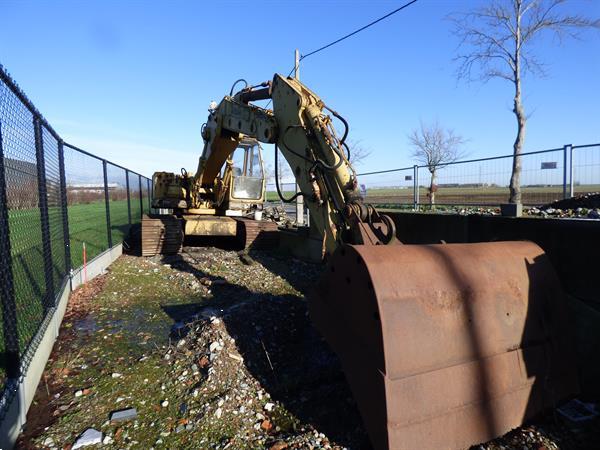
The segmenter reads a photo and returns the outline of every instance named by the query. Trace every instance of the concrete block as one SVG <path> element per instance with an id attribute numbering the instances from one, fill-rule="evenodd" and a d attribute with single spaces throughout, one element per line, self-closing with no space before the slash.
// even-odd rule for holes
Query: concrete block
<path id="1" fill-rule="evenodd" d="M 506 203 L 508 204 L 501 204 L 500 207 L 502 216 L 513 217 L 520 217 L 522 216 L 523 206 L 521 203 L 516 204 L 510 203 Z"/>

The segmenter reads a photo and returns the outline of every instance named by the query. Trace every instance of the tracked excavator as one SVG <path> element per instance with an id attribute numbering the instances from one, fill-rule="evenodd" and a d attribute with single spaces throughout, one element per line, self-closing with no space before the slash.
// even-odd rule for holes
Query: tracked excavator
<path id="1" fill-rule="evenodd" d="M 239 135 L 234 147 L 205 145 L 195 176 L 182 169 L 180 174 L 165 172 L 157 172 L 153 174 L 152 208 L 151 214 L 142 217 L 142 255 L 146 256 L 177 253 L 180 249 L 185 236 L 224 237 L 234 238 L 241 243 L 244 248 L 267 248 L 276 245 L 277 225 L 271 221 L 254 219 L 257 213 L 260 215 L 265 199 L 266 182 L 261 145 L 256 139 L 247 136 Z"/>
<path id="2" fill-rule="evenodd" d="M 197 176 L 187 181 L 189 188 L 186 198 L 201 194 L 212 182 L 216 171 L 203 172 L 215 154 L 217 167 L 247 137 L 275 145 L 290 165 L 310 213 L 312 226 L 320 233 L 326 266 L 321 279 L 308 300 L 311 319 L 319 332 L 338 355 L 374 449 L 460 449 L 495 438 L 575 393 L 577 389 L 565 299 L 555 272 L 543 250 L 532 242 L 500 242 L 461 244 L 404 245 L 397 239 L 393 220 L 366 204 L 359 194 L 356 174 L 349 161 L 348 122 L 297 79 L 275 75 L 272 81 L 245 88 L 225 98 L 211 112 L 203 133 L 205 147 Z M 259 108 L 254 102 L 271 99 L 272 109 Z M 333 123 L 337 119 L 345 126 L 340 134 Z"/>

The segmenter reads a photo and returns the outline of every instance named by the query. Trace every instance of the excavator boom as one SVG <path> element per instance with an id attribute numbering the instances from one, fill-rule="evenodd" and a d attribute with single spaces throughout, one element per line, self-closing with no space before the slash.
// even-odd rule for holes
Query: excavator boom
<path id="1" fill-rule="evenodd" d="M 327 263 L 322 278 L 309 300 L 309 310 L 315 326 L 338 355 L 375 449 L 415 449 L 464 448 L 499 436 L 577 391 L 564 295 L 548 258 L 538 246 L 529 242 L 503 242 L 468 244 L 403 245 L 396 239 L 394 221 L 364 202 L 359 193 L 357 176 L 349 161 L 348 123 L 298 80 L 275 75 L 273 80 L 226 97 L 211 112 L 203 133 L 205 147 L 193 182 L 197 191 L 209 188 L 225 160 L 244 137 L 275 144 L 290 166 L 310 211 L 311 225 L 319 231 Z M 264 109 L 251 102 L 272 99 L 273 110 Z M 333 125 L 334 117 L 343 123 L 345 130 L 339 134 Z"/>

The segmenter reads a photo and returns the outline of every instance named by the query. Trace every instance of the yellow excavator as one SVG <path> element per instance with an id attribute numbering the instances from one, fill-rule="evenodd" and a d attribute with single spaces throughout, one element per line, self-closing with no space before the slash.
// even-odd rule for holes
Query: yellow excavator
<path id="1" fill-rule="evenodd" d="M 180 249 L 185 236 L 235 237 L 245 247 L 262 248 L 276 246 L 277 224 L 267 220 L 256 220 L 261 214 L 265 199 L 266 179 L 260 143 L 256 139 L 240 136 L 233 149 L 221 147 L 216 149 L 206 144 L 200 159 L 196 177 L 189 174 L 183 168 L 180 175 L 167 172 L 157 172 L 153 173 L 152 214 L 142 217 L 142 255 L 147 256 L 162 254 L 177 253 Z"/>
<path id="2" fill-rule="evenodd" d="M 290 165 L 310 213 L 311 226 L 320 233 L 326 266 L 308 305 L 314 325 L 338 355 L 375 449 L 460 449 L 495 438 L 577 392 L 565 297 L 553 268 L 541 248 L 530 242 L 502 242 L 463 244 L 404 245 L 397 239 L 393 220 L 362 201 L 355 172 L 349 162 L 348 122 L 298 80 L 276 74 L 272 81 L 245 88 L 224 98 L 212 111 L 202 133 L 206 144 L 196 177 L 181 176 L 187 189 L 179 195 L 193 205 L 210 193 L 219 166 L 247 137 L 275 145 Z M 263 109 L 252 102 L 271 99 L 272 109 Z M 333 123 L 337 118 L 345 130 L 339 133 Z"/>

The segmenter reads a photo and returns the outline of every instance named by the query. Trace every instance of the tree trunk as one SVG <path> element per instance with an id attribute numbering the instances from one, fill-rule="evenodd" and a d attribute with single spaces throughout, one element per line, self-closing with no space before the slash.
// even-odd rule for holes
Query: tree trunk
<path id="1" fill-rule="evenodd" d="M 436 178 L 436 171 L 435 169 L 431 171 L 431 175 L 429 191 L 429 202 L 431 206 L 435 205 L 435 194 L 436 188 L 435 184 Z"/>
<path id="2" fill-rule="evenodd" d="M 512 172 L 510 180 L 510 192 L 509 203 L 521 203 L 521 189 L 520 185 L 521 165 L 521 158 L 522 148 L 525 136 L 526 119 L 520 96 L 520 91 L 518 88 L 518 94 L 515 95 L 513 111 L 517 120 L 517 135 L 513 147 L 514 155 L 513 159 Z"/>
<path id="3" fill-rule="evenodd" d="M 515 91 L 513 111 L 516 117 L 517 123 L 517 135 L 513 147 L 513 162 L 509 188 L 510 190 L 509 203 L 521 203 L 521 190 L 520 186 L 521 164 L 521 154 L 525 136 L 526 118 L 523 106 L 521 100 L 521 74 L 520 70 L 521 34 L 521 2 L 516 2 L 516 31 L 514 67 L 514 79 Z"/>

